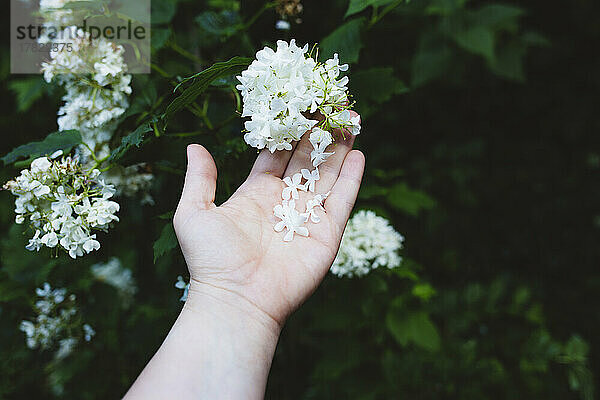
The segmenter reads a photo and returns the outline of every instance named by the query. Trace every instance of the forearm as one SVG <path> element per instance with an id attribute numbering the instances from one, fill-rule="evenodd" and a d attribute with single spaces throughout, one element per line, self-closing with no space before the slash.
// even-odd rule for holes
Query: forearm
<path id="1" fill-rule="evenodd" d="M 258 312 L 253 305 L 243 298 L 231 292 L 193 282 L 185 305 L 173 327 L 160 348 L 126 395 L 126 399 L 162 399 L 167 398 L 190 399 L 259 399 L 263 397 L 269 370 L 280 330 L 279 325 L 269 317 Z"/>

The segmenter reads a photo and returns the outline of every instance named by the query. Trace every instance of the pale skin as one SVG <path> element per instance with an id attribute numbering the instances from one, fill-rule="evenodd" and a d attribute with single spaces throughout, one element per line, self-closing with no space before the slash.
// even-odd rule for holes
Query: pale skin
<path id="1" fill-rule="evenodd" d="M 325 211 L 316 211 L 322 220 L 319 224 L 307 223 L 309 237 L 295 236 L 291 242 L 283 242 L 284 232 L 275 232 L 273 226 L 278 220 L 273 214 L 273 207 L 281 202 L 282 177 L 291 176 L 304 168 L 314 170 L 309 158 L 312 148 L 307 133 L 292 151 L 280 151 L 272 154 L 267 150 L 261 151 L 247 179 L 227 201 L 218 207 L 214 202 L 217 177 L 217 169 L 209 152 L 201 145 L 190 145 L 187 150 L 188 164 L 183 192 L 174 219 L 175 230 L 191 275 L 191 285 L 187 301 L 163 344 L 142 372 L 126 395 L 125 399 L 263 399 L 269 370 L 279 335 L 288 316 L 306 300 L 317 287 L 328 271 L 338 250 L 341 237 L 357 196 L 366 161 L 361 151 L 351 150 L 354 139 L 351 135 L 336 135 L 336 143 L 329 147 L 336 153 L 319 167 L 321 178 L 317 183 L 315 193 L 301 193 L 296 208 L 302 212 L 306 200 L 315 194 L 331 192 L 324 205 Z"/>

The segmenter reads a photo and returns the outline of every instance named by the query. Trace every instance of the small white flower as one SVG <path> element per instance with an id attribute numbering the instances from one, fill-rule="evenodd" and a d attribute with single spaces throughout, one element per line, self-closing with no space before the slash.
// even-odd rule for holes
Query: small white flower
<path id="1" fill-rule="evenodd" d="M 30 169 L 32 173 L 36 174 L 40 172 L 45 172 L 49 170 L 52 165 L 52 164 L 48 159 L 47 157 L 42 157 L 35 159 L 31 164 Z"/>
<path id="2" fill-rule="evenodd" d="M 314 149 L 311 153 L 311 160 L 315 168 L 327 160 L 330 156 L 334 154 L 334 152 L 329 153 L 325 151 L 327 146 L 326 142 L 322 142 L 318 144 L 313 144 Z"/>
<path id="3" fill-rule="evenodd" d="M 282 181 L 287 185 L 282 192 L 282 196 L 283 200 L 290 200 L 290 198 L 297 199 L 299 198 L 298 190 L 306 191 L 306 190 L 303 184 L 301 184 L 302 177 L 302 173 L 297 173 L 292 176 L 292 178 L 286 176 Z"/>
<path id="4" fill-rule="evenodd" d="M 360 134 L 361 130 L 361 123 L 360 116 L 355 116 L 350 119 L 350 127 L 349 127 L 351 134 L 356 136 L 356 135 Z"/>
<path id="5" fill-rule="evenodd" d="M 307 218 L 306 214 L 300 214 L 295 208 L 295 202 L 292 200 L 274 207 L 274 215 L 281 220 L 274 227 L 275 232 L 280 232 L 284 229 L 288 229 L 284 237 L 283 241 L 290 241 L 294 238 L 294 233 L 307 237 L 309 233 L 307 228 L 302 226 L 306 222 Z"/>
<path id="6" fill-rule="evenodd" d="M 89 253 L 100 248 L 100 243 L 96 240 L 95 239 L 96 235 L 92 235 L 85 241 L 82 247 L 88 253 Z"/>
<path id="7" fill-rule="evenodd" d="M 33 251 L 39 251 L 41 248 L 43 244 L 40 238 L 40 230 L 36 230 L 35 234 L 34 235 L 29 241 L 28 245 L 26 247 L 28 250 Z"/>
<path id="8" fill-rule="evenodd" d="M 308 200 L 306 204 L 306 210 L 305 214 L 307 215 L 311 222 L 316 223 L 320 223 L 321 219 L 315 212 L 316 209 L 320 209 L 321 211 L 326 212 L 323 206 L 324 200 L 328 197 L 329 193 L 322 195 L 323 194 L 318 194 L 313 197 L 313 199 Z"/>
<path id="9" fill-rule="evenodd" d="M 40 241 L 45 245 L 50 248 L 53 248 L 57 246 L 59 241 L 58 237 L 56 233 L 52 231 L 47 233 L 43 236 L 42 237 Z"/>
<path id="10" fill-rule="evenodd" d="M 332 143 L 333 143 L 333 138 L 330 132 L 324 130 L 320 128 L 314 128 L 311 133 L 310 136 L 310 141 L 313 146 L 320 144 L 325 143 L 324 146 L 326 147 Z"/>
<path id="11" fill-rule="evenodd" d="M 304 185 L 304 186 L 308 191 L 313 192 L 315 191 L 315 185 L 318 180 L 320 180 L 320 177 L 318 168 L 315 168 L 312 172 L 307 169 L 301 169 L 301 172 L 302 176 L 306 181 Z"/>

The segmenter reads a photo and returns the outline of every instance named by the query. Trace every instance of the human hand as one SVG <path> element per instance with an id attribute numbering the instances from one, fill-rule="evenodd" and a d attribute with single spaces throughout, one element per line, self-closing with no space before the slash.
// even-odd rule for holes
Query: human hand
<path id="1" fill-rule="evenodd" d="M 350 135 L 340 136 L 333 147 L 334 154 L 320 166 L 320 177 L 315 192 L 320 194 L 331 193 L 324 203 L 325 212 L 316 210 L 321 220 L 318 224 L 306 223 L 310 233 L 308 237 L 297 236 L 290 242 L 283 242 L 284 232 L 275 232 L 274 206 L 281 203 L 282 190 L 285 185 L 281 178 L 295 174 L 303 168 L 313 169 L 310 163 L 311 144 L 307 133 L 292 151 L 282 151 L 272 154 L 266 149 L 260 153 L 247 179 L 226 203 L 217 207 L 214 203 L 217 175 L 214 161 L 206 149 L 198 145 L 188 146 L 188 165 L 183 192 L 174 219 L 175 230 L 191 275 L 190 288 L 185 306 L 164 342 L 126 395 L 127 399 L 197 398 L 208 399 L 259 399 L 263 397 L 268 374 L 280 331 L 288 315 L 314 291 L 329 269 L 338 250 L 340 240 L 358 192 L 365 164 L 363 153 L 351 149 L 354 137 Z M 312 194 L 302 192 L 297 204 L 302 205 Z"/>
<path id="2" fill-rule="evenodd" d="M 214 204 L 217 175 L 215 163 L 207 150 L 199 145 L 189 145 L 188 150 L 188 165 L 183 192 L 174 219 L 175 230 L 191 275 L 191 283 L 188 304 L 197 296 L 207 295 L 218 303 L 222 299 L 230 305 L 242 307 L 244 313 L 255 314 L 260 321 L 271 320 L 280 328 L 289 314 L 297 308 L 316 288 L 328 271 L 338 250 L 342 234 L 356 199 L 364 169 L 365 160 L 361 151 L 351 150 L 354 136 L 338 134 L 335 142 L 331 147 L 335 154 L 319 167 L 321 179 L 317 182 L 315 193 L 302 193 L 296 202 L 298 211 L 303 212 L 303 204 L 315 194 L 331 193 L 324 203 L 325 212 L 316 210 L 322 221 L 318 224 L 306 223 L 311 235 L 307 237 L 296 235 L 291 242 L 283 242 L 284 232 L 275 232 L 273 226 L 278 220 L 273 214 L 273 207 L 282 202 L 281 193 L 285 185 L 281 177 L 291 176 L 304 168 L 311 170 L 310 153 L 313 148 L 306 133 L 292 151 L 279 151 L 273 154 L 266 150 L 261 151 L 247 179 L 227 201 L 218 207 Z"/>

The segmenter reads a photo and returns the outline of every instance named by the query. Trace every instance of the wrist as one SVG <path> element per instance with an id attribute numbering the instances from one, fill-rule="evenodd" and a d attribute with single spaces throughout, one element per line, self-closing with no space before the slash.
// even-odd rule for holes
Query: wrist
<path id="1" fill-rule="evenodd" d="M 192 280 L 187 300 L 176 322 L 159 350 L 137 380 L 147 384 L 134 384 L 127 397 L 133 399 L 158 399 L 167 398 L 190 399 L 263 399 L 269 371 L 280 331 L 280 325 L 274 320 L 260 311 L 250 302 L 238 294 Z"/>
<path id="2" fill-rule="evenodd" d="M 227 328 L 229 332 L 245 336 L 249 339 L 259 338 L 265 341 L 277 341 L 282 328 L 282 324 L 246 297 L 234 291 L 196 280 L 191 278 L 187 299 L 181 313 L 192 319 L 210 320 L 216 327 Z"/>

